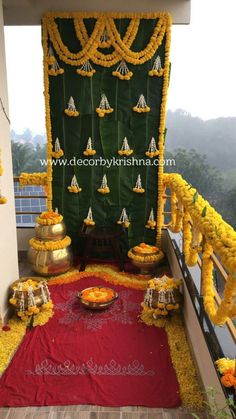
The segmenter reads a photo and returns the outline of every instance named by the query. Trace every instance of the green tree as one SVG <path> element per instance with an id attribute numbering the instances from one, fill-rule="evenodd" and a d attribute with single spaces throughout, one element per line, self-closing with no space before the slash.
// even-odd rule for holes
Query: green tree
<path id="1" fill-rule="evenodd" d="M 13 169 L 14 176 L 19 176 L 21 172 L 27 171 L 27 166 L 31 158 L 32 154 L 33 147 L 32 146 L 28 144 L 24 144 L 17 142 L 12 141 L 11 144 L 12 149 Z"/>

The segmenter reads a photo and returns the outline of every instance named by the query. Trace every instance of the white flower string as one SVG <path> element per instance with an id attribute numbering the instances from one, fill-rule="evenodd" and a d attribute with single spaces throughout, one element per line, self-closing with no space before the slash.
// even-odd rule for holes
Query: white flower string
<path id="1" fill-rule="evenodd" d="M 64 73 L 64 69 L 60 68 L 60 67 L 55 57 L 54 52 L 51 45 L 50 45 L 48 49 L 47 61 L 50 68 L 48 70 L 49 75 L 56 76 Z"/>
<path id="2" fill-rule="evenodd" d="M 64 153 L 62 149 L 61 148 L 59 138 L 57 137 L 54 144 L 54 151 L 52 153 L 52 157 L 56 158 L 58 159 L 64 155 Z"/>
<path id="3" fill-rule="evenodd" d="M 133 189 L 134 192 L 137 193 L 144 193 L 145 191 L 145 190 L 142 186 L 141 177 L 140 173 L 137 178 L 137 180 L 134 188 Z"/>
<path id="4" fill-rule="evenodd" d="M 122 146 L 120 150 L 118 150 L 118 154 L 121 155 L 129 156 L 130 155 L 133 153 L 133 149 L 130 149 L 130 147 L 128 143 L 127 137 L 125 137 L 123 141 L 123 142 Z"/>
<path id="5" fill-rule="evenodd" d="M 126 228 L 128 228 L 130 224 L 130 223 L 126 210 L 126 208 L 123 208 L 119 219 L 117 222 L 117 224 L 123 225 Z"/>
<path id="6" fill-rule="evenodd" d="M 148 106 L 147 105 L 145 98 L 143 94 L 141 94 L 137 103 L 136 106 L 133 107 L 133 111 L 138 112 L 136 113 L 141 113 L 150 112 L 150 107 Z"/>
<path id="7" fill-rule="evenodd" d="M 82 191 L 82 189 L 83 188 L 79 187 L 79 185 L 75 174 L 72 178 L 71 183 L 70 187 L 69 185 L 68 188 L 69 192 L 74 193 L 78 193 Z"/>
<path id="8" fill-rule="evenodd" d="M 159 155 L 159 150 L 157 148 L 156 142 L 154 137 L 152 137 L 152 138 L 149 145 L 148 150 L 145 154 L 149 157 L 152 158 L 158 155 Z"/>
<path id="9" fill-rule="evenodd" d="M 64 112 L 69 116 L 75 117 L 79 116 L 79 112 L 77 110 L 75 105 L 74 98 L 71 96 L 69 99 L 67 108 L 66 108 Z"/>
<path id="10" fill-rule="evenodd" d="M 162 77 L 162 76 L 164 73 L 164 69 L 162 68 L 161 59 L 159 55 L 158 55 L 155 60 L 152 68 L 148 73 L 150 77 L 155 76 Z"/>
<path id="11" fill-rule="evenodd" d="M 148 229 L 150 229 L 154 230 L 156 226 L 156 222 L 154 218 L 154 211 L 152 207 L 150 213 L 149 218 L 146 225 L 144 226 Z"/>
<path id="12" fill-rule="evenodd" d="M 107 98 L 105 94 L 102 94 L 101 96 L 101 100 L 98 108 L 96 108 L 96 112 L 98 113 L 99 117 L 104 117 L 106 113 L 107 114 L 112 113 L 114 109 L 110 107 L 110 105 Z"/>
<path id="13" fill-rule="evenodd" d="M 115 71 L 112 72 L 112 75 L 117 77 L 121 80 L 130 80 L 130 79 L 133 75 L 133 73 L 129 70 L 125 61 L 123 60 L 122 59 Z"/>
<path id="14" fill-rule="evenodd" d="M 82 76 L 92 77 L 93 75 L 96 71 L 92 66 L 89 60 L 82 64 L 82 66 L 76 70 L 77 74 L 81 75 Z"/>
<path id="15" fill-rule="evenodd" d="M 92 144 L 92 140 L 90 136 L 89 138 L 86 146 L 86 150 L 83 151 L 83 154 L 86 156 L 91 156 L 96 154 L 96 150 L 94 148 L 93 150 Z"/>
<path id="16" fill-rule="evenodd" d="M 106 174 L 104 174 L 102 180 L 100 188 L 97 189 L 98 192 L 102 194 L 107 194 L 111 191 L 110 190 L 108 186 Z"/>
<path id="17" fill-rule="evenodd" d="M 84 224 L 88 226 L 93 226 L 95 225 L 95 221 L 93 220 L 92 209 L 93 208 L 89 207 L 88 213 L 86 218 L 84 220 Z"/>

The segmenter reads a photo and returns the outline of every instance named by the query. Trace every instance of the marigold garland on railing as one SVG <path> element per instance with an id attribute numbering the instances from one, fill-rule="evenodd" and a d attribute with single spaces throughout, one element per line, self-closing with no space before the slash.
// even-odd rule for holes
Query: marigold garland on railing
<path id="1" fill-rule="evenodd" d="M 221 215 L 217 213 L 205 199 L 198 194 L 196 190 L 190 185 L 178 174 L 164 174 L 164 186 L 170 188 L 171 192 L 175 194 L 172 198 L 172 203 L 177 201 L 183 205 L 184 218 L 183 235 L 185 259 L 187 265 L 192 266 L 197 263 L 198 253 L 203 250 L 200 244 L 203 236 L 205 243 L 202 256 L 202 286 L 204 305 L 206 312 L 213 323 L 220 325 L 224 324 L 228 319 L 236 317 L 236 306 L 235 302 L 236 296 L 236 233 L 233 228 L 222 219 Z M 213 270 L 214 266 L 212 258 L 213 250 L 217 255 L 228 272 L 228 276 L 225 287 L 223 298 L 218 308 L 215 302 L 215 295 L 213 275 Z M 172 214 L 174 226 L 176 226 L 177 209 L 177 205 L 172 205 Z M 181 229 L 181 224 L 179 224 L 179 232 Z"/>
<path id="2" fill-rule="evenodd" d="M 47 173 L 21 173 L 19 179 L 19 183 L 21 187 L 32 185 L 39 186 L 43 186 L 47 185 L 48 181 L 47 177 Z"/>

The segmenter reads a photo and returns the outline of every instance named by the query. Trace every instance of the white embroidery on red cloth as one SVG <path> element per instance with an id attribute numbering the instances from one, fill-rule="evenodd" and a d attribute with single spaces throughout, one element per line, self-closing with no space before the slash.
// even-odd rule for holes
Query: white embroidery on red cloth
<path id="1" fill-rule="evenodd" d="M 77 296 L 78 291 L 70 291 L 67 297 L 67 301 L 62 303 L 58 303 L 54 305 L 54 309 L 62 312 L 61 316 L 58 320 L 59 323 L 68 325 L 78 321 L 82 321 L 87 329 L 91 331 L 95 331 L 100 329 L 109 322 L 118 322 L 124 324 L 132 324 L 136 321 L 139 312 L 140 304 L 131 300 L 132 291 L 128 290 L 123 290 L 119 292 L 119 297 L 110 308 L 103 311 L 94 311 L 88 310 L 80 305 Z"/>
<path id="2" fill-rule="evenodd" d="M 28 375 L 48 375 L 53 376 L 88 375 L 111 376 L 154 376 L 155 372 L 152 370 L 145 370 L 145 366 L 137 360 L 133 360 L 130 364 L 126 365 L 122 365 L 113 360 L 108 363 L 103 365 L 95 363 L 92 358 L 85 362 L 79 364 L 75 364 L 68 360 L 60 364 L 53 363 L 46 359 L 40 363 L 36 365 L 35 369 L 31 370 L 27 370 L 24 372 Z"/>

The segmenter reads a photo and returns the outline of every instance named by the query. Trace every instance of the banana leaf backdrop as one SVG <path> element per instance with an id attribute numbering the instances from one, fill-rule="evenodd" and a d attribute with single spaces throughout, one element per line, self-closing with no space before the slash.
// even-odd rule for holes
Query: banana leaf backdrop
<path id="1" fill-rule="evenodd" d="M 119 157 L 117 152 L 121 147 L 124 137 L 127 137 L 130 148 L 134 149 L 133 157 L 139 159 L 147 159 L 145 153 L 152 137 L 158 142 L 158 133 L 162 95 L 163 77 L 149 77 L 148 72 L 152 67 L 155 59 L 159 54 L 163 66 L 165 57 L 165 37 L 152 59 L 141 65 L 128 64 L 129 70 L 133 72 L 133 77 L 128 81 L 112 76 L 112 71 L 116 69 L 117 65 L 110 68 L 94 65 L 96 72 L 92 77 L 84 77 L 76 73 L 75 67 L 66 64 L 55 54 L 59 64 L 65 73 L 56 77 L 49 76 L 50 111 L 52 130 L 52 142 L 58 137 L 66 159 L 81 159 L 86 158 L 83 154 L 90 136 L 97 153 L 89 159 Z M 77 247 L 78 233 L 79 229 L 87 215 L 89 206 L 92 206 L 93 216 L 97 226 L 112 226 L 119 218 L 123 207 L 125 207 L 131 223 L 127 233 L 127 245 L 132 246 L 143 241 L 151 244 L 155 243 L 156 232 L 145 228 L 151 208 L 157 213 L 157 204 L 158 166 L 112 166 L 108 168 L 101 166 L 86 166 L 61 165 L 57 164 L 53 169 L 53 208 L 57 207 L 64 216 L 68 232 Z M 77 52 L 80 45 L 76 35 L 72 19 L 63 19 L 57 18 L 56 22 L 58 26 L 61 38 L 70 51 Z M 157 19 L 141 19 L 139 29 L 132 47 L 132 51 L 139 51 L 145 48 L 152 34 Z M 105 93 L 114 112 L 100 119 L 95 110 L 99 105 L 102 93 Z M 133 111 L 132 107 L 137 104 L 140 94 L 144 94 L 147 104 L 151 108 L 151 112 L 141 114 Z M 81 113 L 78 118 L 68 117 L 64 112 L 70 96 L 74 98 L 77 110 Z M 67 188 L 70 184 L 74 173 L 83 192 L 78 194 L 70 193 Z M 108 185 L 110 189 L 110 194 L 102 195 L 97 192 L 102 180 L 103 173 L 107 175 Z M 130 19 L 114 19 L 121 36 L 124 35 Z M 142 185 L 145 189 L 145 194 L 137 194 L 131 190 L 135 185 L 138 174 L 141 174 Z M 92 32 L 96 19 L 84 19 L 88 35 Z"/>

